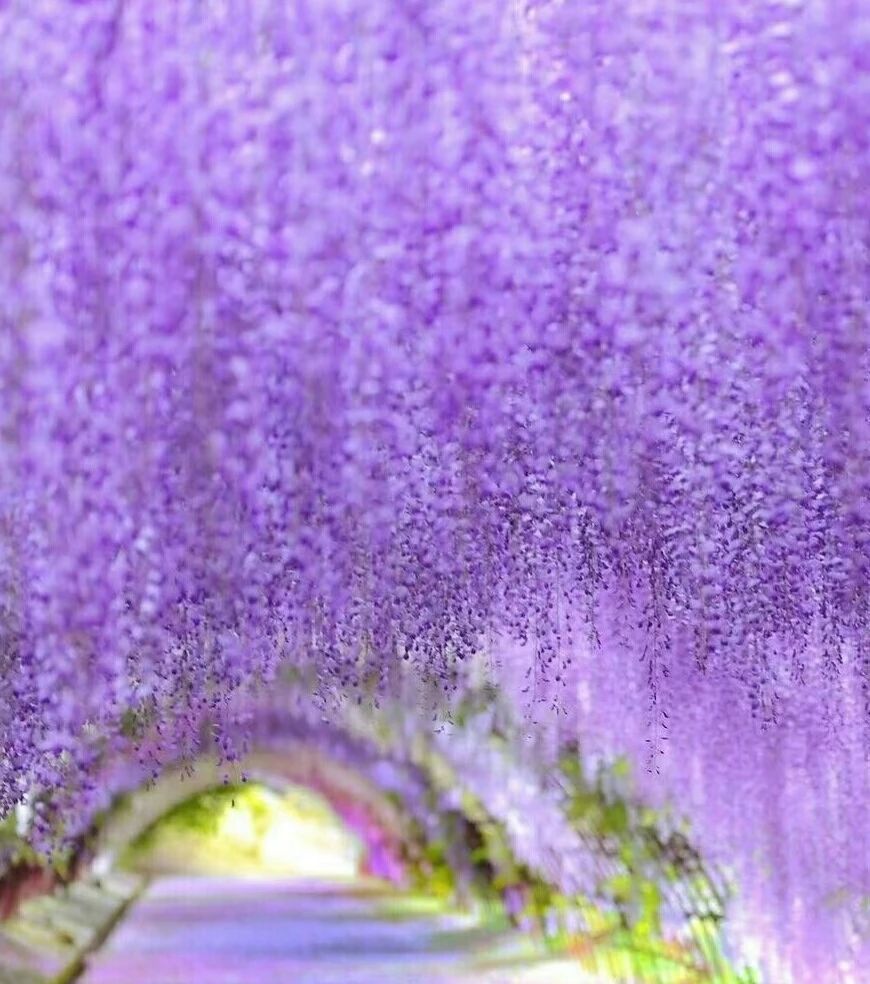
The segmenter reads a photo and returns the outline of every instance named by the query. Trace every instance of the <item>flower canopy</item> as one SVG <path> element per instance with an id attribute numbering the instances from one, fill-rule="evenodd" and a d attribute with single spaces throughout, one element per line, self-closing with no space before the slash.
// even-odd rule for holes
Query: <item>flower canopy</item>
<path id="1" fill-rule="evenodd" d="M 447 693 L 461 692 L 482 661 L 535 727 L 614 752 L 628 745 L 649 783 L 685 797 L 712 847 L 754 865 L 761 834 L 779 850 L 778 920 L 808 918 L 843 888 L 852 899 L 870 894 L 867 821 L 870 732 L 870 269 L 870 11 L 865 0 L 324 0 L 0 0 L 0 809 L 7 810 L 31 789 L 86 784 L 106 756 L 129 745 L 129 714 L 144 712 L 169 757 L 188 747 L 233 695 L 292 667 L 316 674 L 318 699 L 392 693 L 409 674 Z M 782 840 L 791 824 L 817 842 Z"/>

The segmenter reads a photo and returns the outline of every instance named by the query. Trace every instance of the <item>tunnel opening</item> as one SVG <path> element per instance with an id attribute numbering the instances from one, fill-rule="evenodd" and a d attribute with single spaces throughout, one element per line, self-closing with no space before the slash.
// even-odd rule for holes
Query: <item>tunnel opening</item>
<path id="1" fill-rule="evenodd" d="M 119 868 L 151 877 L 170 874 L 300 878 L 351 881 L 362 877 L 366 851 L 362 839 L 345 824 L 322 795 L 297 784 L 281 786 L 253 782 L 229 783 L 194 794 L 173 807 L 133 840 L 118 859 Z"/>

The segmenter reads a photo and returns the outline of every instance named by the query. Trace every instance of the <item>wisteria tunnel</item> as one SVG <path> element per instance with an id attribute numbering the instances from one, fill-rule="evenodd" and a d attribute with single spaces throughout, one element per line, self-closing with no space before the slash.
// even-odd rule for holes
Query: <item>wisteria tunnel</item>
<path id="1" fill-rule="evenodd" d="M 868 984 L 870 970 L 870 0 L 0 0 L 0 984 L 386 984 L 397 982 L 752 984 Z"/>

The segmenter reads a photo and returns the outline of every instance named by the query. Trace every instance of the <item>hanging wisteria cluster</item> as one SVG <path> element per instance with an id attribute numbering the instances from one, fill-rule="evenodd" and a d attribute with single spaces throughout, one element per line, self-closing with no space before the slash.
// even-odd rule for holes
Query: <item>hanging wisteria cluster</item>
<path id="1" fill-rule="evenodd" d="M 457 691 L 481 650 L 533 720 L 557 716 L 557 732 L 618 744 L 617 720 L 654 776 L 670 728 L 672 791 L 693 781 L 706 836 L 754 861 L 758 823 L 774 836 L 799 813 L 819 845 L 771 862 L 792 872 L 781 915 L 835 889 L 818 874 L 849 871 L 852 892 L 868 894 L 866 808 L 870 665 L 870 342 L 867 320 L 870 145 L 870 14 L 865 0 L 600 0 L 161 0 L 0 0 L 0 811 L 32 789 L 86 783 L 101 758 L 130 741 L 130 714 L 147 723 L 170 756 L 189 747 L 236 689 L 271 679 L 281 663 L 316 668 L 319 694 L 390 692 L 406 670 Z M 730 783 L 738 781 L 753 826 L 736 823 Z"/>

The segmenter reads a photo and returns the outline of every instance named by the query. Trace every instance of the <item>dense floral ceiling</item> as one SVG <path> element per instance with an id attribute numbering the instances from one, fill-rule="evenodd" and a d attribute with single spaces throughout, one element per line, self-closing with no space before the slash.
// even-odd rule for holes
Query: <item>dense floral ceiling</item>
<path id="1" fill-rule="evenodd" d="M 782 829 L 816 830 L 818 848 L 797 845 L 773 866 L 786 874 L 782 919 L 837 892 L 870 893 L 866 823 L 870 681 L 870 350 L 867 315 L 870 148 L 870 12 L 864 0 L 627 0 L 618 7 L 600 0 L 320 0 L 316 2 L 0 0 L 0 659 L 0 805 L 7 810 L 27 789 L 84 783 L 107 752 L 127 746 L 129 713 L 146 710 L 168 755 L 188 747 L 234 692 L 292 665 L 316 670 L 319 698 L 393 692 L 408 673 L 457 694 L 481 659 L 534 723 L 615 750 L 622 736 L 645 773 L 691 801 L 712 844 L 754 862 L 758 830 L 783 852 Z"/>

